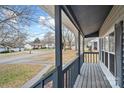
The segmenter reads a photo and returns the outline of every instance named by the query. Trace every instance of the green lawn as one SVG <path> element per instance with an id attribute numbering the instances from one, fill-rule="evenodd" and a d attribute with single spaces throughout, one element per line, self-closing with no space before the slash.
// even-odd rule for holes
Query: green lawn
<path id="1" fill-rule="evenodd" d="M 12 64 L 2 65 L 1 63 L 0 68 L 0 87 L 21 87 L 25 82 L 29 80 L 39 72 L 43 67 L 42 65 L 30 64 Z"/>

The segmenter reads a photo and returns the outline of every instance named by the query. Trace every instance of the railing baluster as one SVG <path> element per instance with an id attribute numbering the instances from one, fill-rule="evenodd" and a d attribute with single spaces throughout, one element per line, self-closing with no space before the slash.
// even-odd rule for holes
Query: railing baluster
<path id="1" fill-rule="evenodd" d="M 92 52 L 90 55 L 91 62 L 91 64 L 93 60 L 92 59 Z"/>
<path id="2" fill-rule="evenodd" d="M 68 75 L 67 80 L 67 89 L 69 86 L 69 69 L 67 72 L 67 77 Z"/>
<path id="3" fill-rule="evenodd" d="M 90 53 L 88 53 L 88 63 L 90 63 Z"/>
<path id="4" fill-rule="evenodd" d="M 70 70 L 69 68 L 69 89 L 71 84 L 70 85 L 71 81 L 70 73 L 71 75 Z"/>
<path id="5" fill-rule="evenodd" d="M 97 64 L 98 62 L 99 55 L 97 53 Z"/>
<path id="6" fill-rule="evenodd" d="M 97 53 L 96 55 L 96 64 L 97 62 Z"/>
<path id="7" fill-rule="evenodd" d="M 84 56 L 85 54 L 85 62 L 87 62 L 87 56 L 85 52 Z"/>
<path id="8" fill-rule="evenodd" d="M 87 63 L 89 63 L 89 53 L 87 53 L 87 60 L 88 58 Z"/>
<path id="9" fill-rule="evenodd" d="M 66 73 L 66 89 L 67 87 L 67 71 Z"/>
<path id="10" fill-rule="evenodd" d="M 94 58 L 93 57 L 94 54 L 92 52 L 92 62 Z M 93 61 L 92 63 L 94 63 Z"/>
<path id="11" fill-rule="evenodd" d="M 87 63 L 89 63 L 89 52 L 87 55 Z"/>
<path id="12" fill-rule="evenodd" d="M 87 62 L 87 54 L 85 54 L 86 58 L 86 64 Z"/>
<path id="13" fill-rule="evenodd" d="M 84 61 L 84 62 L 89 63 L 98 63 L 98 60 L 99 52 L 84 52 L 83 56 L 84 54 L 84 59 L 83 57 Z"/>
<path id="14" fill-rule="evenodd" d="M 41 88 L 44 88 L 44 80 L 42 80 L 41 83 Z"/>
<path id="15" fill-rule="evenodd" d="M 87 56 L 87 64 L 88 62 L 88 54 L 86 54 Z"/>
<path id="16" fill-rule="evenodd" d="M 95 63 L 95 55 L 93 53 L 93 63 Z"/>

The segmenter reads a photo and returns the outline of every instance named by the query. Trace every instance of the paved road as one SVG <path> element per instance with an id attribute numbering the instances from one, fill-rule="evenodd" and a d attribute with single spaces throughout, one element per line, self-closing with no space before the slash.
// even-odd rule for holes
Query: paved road
<path id="1" fill-rule="evenodd" d="M 14 56 L 10 58 L 5 58 L 7 59 L 3 58 L 5 59 L 0 59 L 0 64 L 19 64 L 17 63 L 28 64 L 26 63 L 31 64 L 50 64 L 51 63 L 52 65 L 52 62 L 45 62 L 37 61 L 33 62 L 31 58 L 34 57 L 41 56 L 47 54 L 51 54 L 54 52 L 52 51 L 33 51 L 32 54 L 28 54 L 24 55 Z"/>

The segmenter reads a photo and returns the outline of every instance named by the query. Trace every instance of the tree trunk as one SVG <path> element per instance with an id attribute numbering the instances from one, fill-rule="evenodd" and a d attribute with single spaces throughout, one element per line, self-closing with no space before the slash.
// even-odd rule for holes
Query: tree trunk
<path id="1" fill-rule="evenodd" d="M 19 48 L 19 52 L 21 52 L 21 48 Z"/>
<path id="2" fill-rule="evenodd" d="M 71 43 L 70 41 L 69 44 L 69 50 L 72 50 Z"/>

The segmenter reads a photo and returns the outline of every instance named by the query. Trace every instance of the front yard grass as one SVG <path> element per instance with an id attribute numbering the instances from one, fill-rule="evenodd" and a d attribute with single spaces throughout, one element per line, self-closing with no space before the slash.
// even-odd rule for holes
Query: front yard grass
<path id="1" fill-rule="evenodd" d="M 47 62 L 51 64 L 51 63 L 54 64 L 55 64 L 55 52 L 54 51 L 52 52 L 47 54 L 41 55 L 36 56 L 31 58 L 32 60 L 32 61 L 36 62 L 37 61 L 43 62 Z M 62 59 L 64 65 L 65 64 L 69 62 L 76 57 L 76 51 L 72 50 L 65 50 L 67 51 L 63 51 L 62 55 Z"/>
<path id="2" fill-rule="evenodd" d="M 41 70 L 42 70 L 44 66 L 39 64 L 4 64 L 6 65 L 2 64 L 0 66 L 0 87 L 20 87 L 26 82 L 32 78 L 34 76 Z"/>

